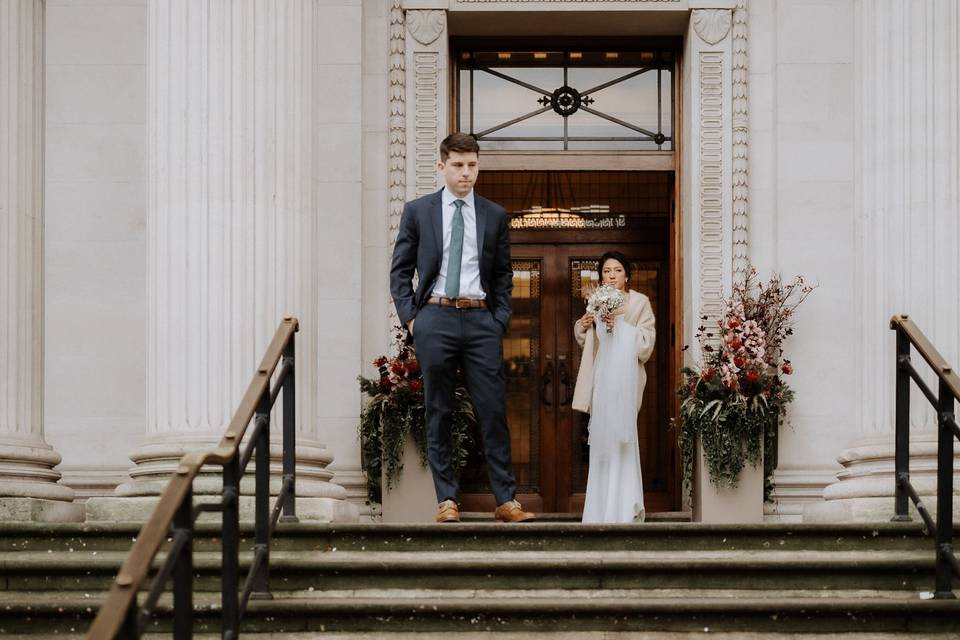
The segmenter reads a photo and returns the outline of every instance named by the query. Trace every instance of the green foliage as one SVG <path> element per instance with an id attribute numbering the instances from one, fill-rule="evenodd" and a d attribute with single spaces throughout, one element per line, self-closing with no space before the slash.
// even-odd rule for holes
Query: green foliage
<path id="1" fill-rule="evenodd" d="M 786 283 L 775 273 L 765 285 L 758 280 L 755 269 L 751 268 L 743 284 L 734 287 L 722 314 L 712 320 L 705 315 L 696 335 L 702 356 L 697 368 L 682 368 L 682 381 L 677 393 L 681 400 L 680 415 L 674 424 L 682 457 L 685 478 L 691 479 L 698 441 L 703 450 L 704 460 L 712 483 L 719 488 L 735 487 L 745 464 L 758 465 L 762 455 L 764 462 L 764 499 L 768 499 L 772 486 L 771 480 L 777 458 L 777 436 L 793 393 L 782 377 L 793 373 L 793 364 L 783 357 L 783 342 L 792 334 L 796 309 L 814 289 L 800 275 Z"/>
<path id="2" fill-rule="evenodd" d="M 379 379 L 358 377 L 361 391 L 369 398 L 361 413 L 358 431 L 361 448 L 361 463 L 367 478 L 368 501 L 379 504 L 382 500 L 382 478 L 386 476 L 387 488 L 393 488 L 402 470 L 403 449 L 407 435 L 411 434 L 417 447 L 420 462 L 423 467 L 428 465 L 423 382 L 419 365 L 411 347 L 401 344 L 394 358 L 380 357 L 373 364 L 378 367 Z M 467 391 L 458 384 L 452 415 L 450 437 L 454 470 L 458 473 L 466 465 L 469 448 L 473 445 L 468 431 L 476 421 Z"/>
<path id="3" fill-rule="evenodd" d="M 786 411 L 786 405 L 793 399 L 793 393 L 786 385 L 778 380 L 770 384 L 778 390 L 769 397 L 762 394 L 747 396 L 727 391 L 716 376 L 705 381 L 702 373 L 690 368 L 683 368 L 684 383 L 678 391 L 681 402 L 678 435 L 685 477 L 692 477 L 697 441 L 701 443 L 707 469 L 712 483 L 719 488 L 736 487 L 741 472 L 746 464 L 756 466 L 762 458 L 772 461 L 775 456 L 773 451 L 764 451 L 764 445 L 776 446 L 775 435 Z"/>

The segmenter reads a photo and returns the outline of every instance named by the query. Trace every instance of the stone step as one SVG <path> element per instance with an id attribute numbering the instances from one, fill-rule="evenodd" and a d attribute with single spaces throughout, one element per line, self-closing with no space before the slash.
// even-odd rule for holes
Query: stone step
<path id="1" fill-rule="evenodd" d="M 457 632 L 456 640 L 694 640 L 704 640 L 706 634 L 701 630 L 693 632 L 657 631 L 624 632 L 610 631 L 559 632 L 538 632 L 531 629 L 517 632 Z M 825 633 L 815 632 L 722 632 L 710 631 L 708 637 L 712 640 L 902 640 L 907 637 L 919 640 L 957 640 L 956 633 L 862 632 Z M 414 632 L 379 630 L 373 633 L 363 632 L 326 632 L 321 636 L 325 640 L 449 640 L 451 632 Z M 243 632 L 242 640 L 318 640 L 317 632 L 271 632 L 257 633 Z M 167 633 L 147 633 L 141 636 L 142 640 L 170 640 L 171 634 Z M 37 636 L 32 634 L 4 634 L 4 640 L 36 640 Z M 81 640 L 87 637 L 82 633 L 59 633 L 55 637 L 60 640 Z M 220 633 L 194 633 L 193 640 L 221 640 Z"/>
<path id="2" fill-rule="evenodd" d="M 704 550 L 711 549 L 734 550 L 880 550 L 933 550 L 933 540 L 915 523 L 846 524 L 838 525 L 801 524 L 709 525 L 694 523 L 646 523 L 639 525 L 585 525 L 577 523 L 541 522 L 520 524 L 464 523 L 443 525 L 375 524 L 336 525 L 317 523 L 280 524 L 274 542 L 274 549 L 292 551 L 332 549 L 362 551 L 484 551 L 545 550 L 566 551 L 599 550 Z M 141 527 L 135 523 L 82 523 L 78 524 L 0 523 L 0 551 L 129 550 Z M 201 550 L 218 548 L 219 525 L 205 523 L 198 526 L 195 548 Z M 242 528 L 245 544 L 252 544 L 252 528 L 246 524 Z M 960 527 L 955 534 L 960 538 Z"/>
<path id="3" fill-rule="evenodd" d="M 761 634 L 814 632 L 835 634 L 851 632 L 894 633 L 924 637 L 934 634 L 960 634 L 960 600 L 922 600 L 906 595 L 901 597 L 817 598 L 593 598 L 562 597 L 520 598 L 438 598 L 426 601 L 403 598 L 306 598 L 284 597 L 251 601 L 243 627 L 245 638 L 247 633 L 300 633 L 359 632 L 382 635 L 386 632 L 564 632 L 620 631 L 624 632 L 723 633 L 753 632 Z M 2 594 L 0 601 L 0 633 L 50 635 L 83 631 L 95 614 L 89 598 L 45 593 Z M 197 633 L 215 633 L 219 624 L 219 601 L 213 594 L 197 594 L 195 601 Z M 169 597 L 164 597 L 150 631 L 164 632 L 170 625 Z"/>
<path id="4" fill-rule="evenodd" d="M 333 551 L 271 552 L 271 581 L 275 590 L 391 588 L 396 589 L 456 589 L 467 583 L 476 588 L 527 589 L 644 589 L 653 586 L 666 589 L 714 588 L 721 589 L 876 589 L 921 591 L 933 584 L 934 558 L 930 552 L 918 551 L 582 551 L 575 554 L 561 551 L 513 551 L 497 555 L 477 551 L 423 552 L 398 552 Z M 0 552 L 0 590 L 106 590 L 127 555 L 119 551 L 33 552 Z M 219 591 L 221 558 L 218 552 L 195 552 L 196 590 Z M 253 554 L 243 551 L 240 558 L 243 571 L 249 566 Z M 155 567 L 163 561 L 163 554 L 155 560 Z"/>

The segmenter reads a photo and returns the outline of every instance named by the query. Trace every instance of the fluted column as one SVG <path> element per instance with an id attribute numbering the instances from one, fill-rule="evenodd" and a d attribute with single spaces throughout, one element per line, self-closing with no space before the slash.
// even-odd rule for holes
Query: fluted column
<path id="1" fill-rule="evenodd" d="M 0 498 L 0 513 L 4 519 L 71 519 L 78 509 L 72 503 L 74 491 L 57 483 L 61 475 L 54 468 L 62 459 L 44 439 L 43 410 L 43 288 L 44 284 L 43 253 L 44 127 L 45 102 L 44 76 L 44 25 L 45 9 L 43 0 L 0 0 Z M 56 509 L 61 515 L 47 515 Z"/>
<path id="2" fill-rule="evenodd" d="M 859 0 L 856 4 L 857 105 L 856 218 L 858 246 L 857 292 L 862 324 L 856 349 L 860 372 L 855 380 L 858 438 L 837 458 L 844 467 L 836 482 L 824 490 L 827 504 L 817 506 L 807 519 L 886 519 L 893 513 L 895 338 L 887 323 L 893 313 L 908 313 L 950 363 L 960 367 L 960 184 L 960 111 L 957 100 L 960 89 L 960 10 L 954 0 L 928 0 L 906 3 L 895 0 Z M 911 399 L 911 477 L 920 494 L 935 495 L 936 439 L 936 414 L 915 386 Z M 960 494 L 960 455 L 958 451 L 955 486 Z"/>
<path id="3" fill-rule="evenodd" d="M 183 452 L 212 446 L 222 434 L 281 318 L 295 314 L 302 323 L 297 339 L 297 422 L 298 496 L 342 500 L 347 496 L 343 488 L 330 482 L 332 455 L 319 440 L 321 377 L 340 373 L 318 371 L 322 353 L 320 288 L 327 262 L 320 254 L 330 249 L 337 202 L 328 202 L 322 183 L 329 179 L 330 161 L 325 156 L 336 152 L 335 143 L 315 124 L 332 87 L 319 86 L 325 3 L 320 0 L 156 0 L 149 7 L 148 287 L 149 291 L 147 419 L 145 443 L 133 453 L 132 482 L 118 488 L 118 495 L 156 495 Z M 279 472 L 281 410 L 274 411 L 273 466 Z M 199 491 L 214 491 L 219 484 L 212 477 L 199 483 Z M 350 517 L 338 505 L 330 517 Z"/>

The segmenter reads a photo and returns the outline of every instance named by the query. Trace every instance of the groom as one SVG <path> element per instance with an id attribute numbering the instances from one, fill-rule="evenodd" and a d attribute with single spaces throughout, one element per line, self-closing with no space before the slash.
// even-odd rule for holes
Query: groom
<path id="1" fill-rule="evenodd" d="M 516 500 L 505 406 L 505 382 L 502 364 L 502 338 L 511 317 L 512 270 L 507 216 L 503 208 L 473 193 L 479 170 L 479 146 L 472 136 L 455 132 L 441 142 L 439 170 L 446 185 L 439 191 L 405 204 L 392 260 L 390 279 L 391 292 L 399 317 L 412 337 L 424 377 L 428 455 L 438 501 L 437 522 L 459 522 L 458 486 L 453 467 L 449 435 L 458 368 L 462 371 L 481 430 L 491 486 L 498 505 L 494 515 L 497 522 L 519 522 L 534 518 Z M 415 270 L 420 278 L 416 290 L 412 285 Z"/>

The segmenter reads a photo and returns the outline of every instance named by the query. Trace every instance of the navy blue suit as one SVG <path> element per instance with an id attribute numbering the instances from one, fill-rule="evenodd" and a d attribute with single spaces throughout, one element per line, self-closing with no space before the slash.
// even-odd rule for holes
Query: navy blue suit
<path id="1" fill-rule="evenodd" d="M 511 317 L 512 269 L 510 254 L 509 224 L 505 209 L 474 194 L 481 285 L 486 295 L 487 306 L 475 309 L 459 309 L 426 303 L 433 293 L 443 257 L 442 197 L 439 191 L 405 204 L 393 254 L 390 278 L 391 292 L 400 321 L 406 326 L 414 318 L 413 342 L 424 375 L 428 448 L 428 456 L 438 500 L 457 499 L 458 487 L 452 465 L 449 432 L 458 368 L 462 371 L 480 426 L 492 490 L 499 505 L 514 498 L 515 482 L 512 470 L 509 432 L 506 420 L 502 338 Z M 414 272 L 420 277 L 417 287 L 413 287 Z"/>

